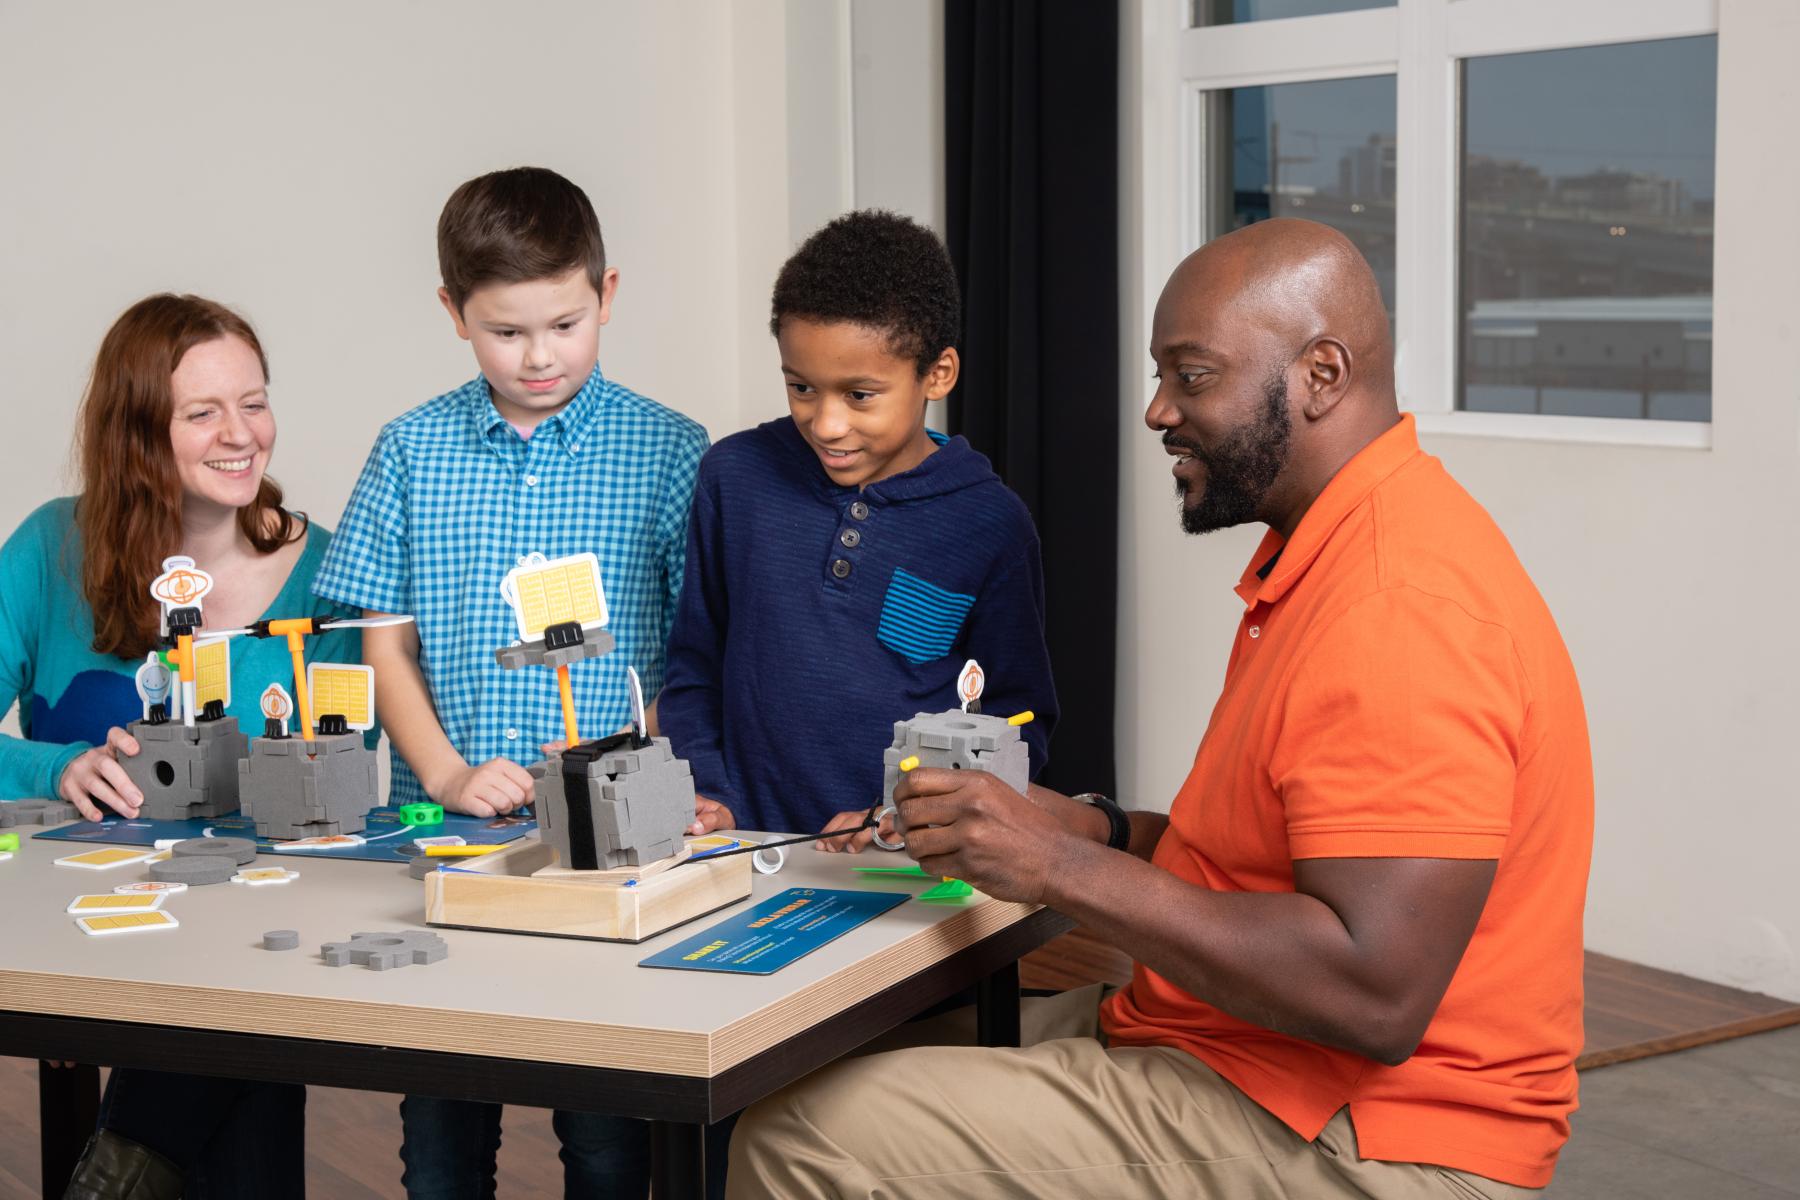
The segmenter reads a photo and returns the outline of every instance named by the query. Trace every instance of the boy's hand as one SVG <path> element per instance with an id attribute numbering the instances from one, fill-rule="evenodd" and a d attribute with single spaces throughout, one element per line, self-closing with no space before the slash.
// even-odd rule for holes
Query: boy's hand
<path id="1" fill-rule="evenodd" d="M 688 830 L 688 836 L 696 836 L 722 829 L 733 829 L 737 828 L 735 817 L 729 808 L 718 802 L 696 794 L 695 803 L 695 820 Z"/>
<path id="2" fill-rule="evenodd" d="M 141 750 L 138 742 L 121 727 L 113 727 L 108 732 L 106 744 L 86 751 L 66 765 L 59 780 L 57 789 L 60 798 L 74 804 L 85 820 L 98 822 L 104 816 L 96 800 L 125 817 L 137 817 L 143 801 L 142 792 L 129 778 L 118 761 L 118 755 L 135 756 Z"/>
<path id="3" fill-rule="evenodd" d="M 568 749 L 568 743 L 566 739 L 558 739 L 541 744 L 540 751 L 547 758 L 553 754 L 560 754 Z"/>
<path id="4" fill-rule="evenodd" d="M 525 769 L 509 759 L 495 758 L 479 765 L 467 767 L 452 777 L 440 800 L 445 809 L 477 817 L 491 817 L 507 813 L 530 802 L 534 781 Z"/>
<path id="5" fill-rule="evenodd" d="M 820 851 L 858 853 L 870 845 L 877 831 L 886 840 L 892 841 L 895 836 L 890 815 L 884 815 L 877 827 L 862 829 L 854 835 L 818 840 L 813 843 L 813 848 Z M 838 830 L 857 829 L 864 821 L 869 813 L 866 809 L 838 813 L 830 820 L 821 832 L 830 833 Z"/>

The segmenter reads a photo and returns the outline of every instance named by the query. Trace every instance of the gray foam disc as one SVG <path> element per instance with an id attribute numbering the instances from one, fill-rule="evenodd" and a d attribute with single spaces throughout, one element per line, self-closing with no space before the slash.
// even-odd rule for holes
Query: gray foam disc
<path id="1" fill-rule="evenodd" d="M 195 856 L 231 858 L 238 865 L 250 864 L 257 856 L 257 848 L 252 840 L 234 837 L 201 837 L 177 842 L 171 849 L 172 856 L 176 858 Z"/>
<path id="2" fill-rule="evenodd" d="M 408 861 L 408 869 L 410 876 L 414 879 L 422 879 L 447 861 L 446 860 L 421 855 Z"/>
<path id="3" fill-rule="evenodd" d="M 265 932 L 263 936 L 263 949 L 273 951 L 292 950 L 299 947 L 299 935 L 297 931 L 284 929 Z"/>
<path id="4" fill-rule="evenodd" d="M 192 887 L 228 882 L 237 872 L 239 865 L 234 858 L 215 856 L 201 856 L 190 854 L 182 857 L 172 857 L 164 861 L 152 864 L 149 868 L 151 879 L 186 883 Z"/>

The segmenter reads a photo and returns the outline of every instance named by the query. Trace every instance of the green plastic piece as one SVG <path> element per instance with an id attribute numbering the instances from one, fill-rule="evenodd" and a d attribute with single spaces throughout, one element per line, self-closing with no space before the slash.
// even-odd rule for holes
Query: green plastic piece
<path id="1" fill-rule="evenodd" d="M 917 863 L 907 867 L 859 867 L 854 870 L 863 873 L 931 877 Z"/>
<path id="2" fill-rule="evenodd" d="M 19 850 L 19 835 L 15 833 L 0 833 L 0 852 L 12 852 Z"/>
<path id="3" fill-rule="evenodd" d="M 973 893 L 972 885 L 964 881 L 952 879 L 946 879 L 939 885 L 923 893 L 917 898 L 921 901 L 933 901 L 965 898 Z"/>
<path id="4" fill-rule="evenodd" d="M 414 826 L 435 825 L 443 823 L 444 810 L 439 804 L 427 802 L 415 802 L 400 806 L 398 810 L 402 822 Z"/>

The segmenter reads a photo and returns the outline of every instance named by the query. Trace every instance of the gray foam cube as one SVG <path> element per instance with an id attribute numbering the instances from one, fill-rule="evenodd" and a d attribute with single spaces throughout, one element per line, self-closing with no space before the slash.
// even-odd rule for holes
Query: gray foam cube
<path id="1" fill-rule="evenodd" d="M 120 765 L 145 798 L 139 815 L 155 820 L 179 820 L 220 816 L 239 810 L 239 762 L 249 750 L 249 740 L 231 716 L 212 721 L 198 720 L 191 728 L 175 720 L 159 724 L 135 720 L 126 729 L 140 744 L 140 754 L 119 757 Z"/>
<path id="2" fill-rule="evenodd" d="M 896 722 L 894 742 L 884 753 L 884 803 L 890 805 L 902 775 L 899 765 L 906 757 L 917 757 L 921 767 L 987 771 L 1023 794 L 1029 785 L 1029 749 L 1016 726 L 997 716 L 951 710 L 935 714 L 919 713 L 909 720 Z M 896 811 L 895 828 L 904 834 L 904 824 Z"/>
<path id="3" fill-rule="evenodd" d="M 597 869 L 644 865 L 673 855 L 682 846 L 684 835 L 693 820 L 695 796 L 692 772 L 686 761 L 674 755 L 668 739 L 659 737 L 638 748 L 624 747 L 588 763 L 587 782 Z M 561 756 L 556 754 L 529 769 L 535 778 L 534 803 L 542 840 L 556 848 L 561 865 L 568 866 L 577 860 L 570 842 L 571 833 Z"/>
<path id="4" fill-rule="evenodd" d="M 375 752 L 365 747 L 360 731 L 312 738 L 252 738 L 249 756 L 240 762 L 240 795 L 244 815 L 254 820 L 257 836 L 284 839 L 359 833 L 366 827 L 366 815 L 378 802 L 378 768 Z"/>

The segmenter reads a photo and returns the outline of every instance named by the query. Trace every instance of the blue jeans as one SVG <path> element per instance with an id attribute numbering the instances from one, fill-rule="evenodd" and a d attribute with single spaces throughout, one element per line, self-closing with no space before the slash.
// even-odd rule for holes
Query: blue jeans
<path id="1" fill-rule="evenodd" d="M 496 1194 L 496 1158 L 501 1139 L 501 1104 L 448 1100 L 408 1095 L 401 1101 L 403 1185 L 410 1200 L 491 1200 Z M 561 1142 L 565 1200 L 641 1200 L 649 1194 L 650 1144 L 648 1122 L 631 1118 L 555 1110 L 552 1124 Z"/>
<path id="2" fill-rule="evenodd" d="M 261 1200 L 303 1200 L 305 1193 L 305 1090 L 303 1086 L 120 1068 L 112 1071 L 102 1099 L 99 1126 L 161 1154 L 186 1176 L 186 1200 L 207 1200 L 254 1196 Z"/>

